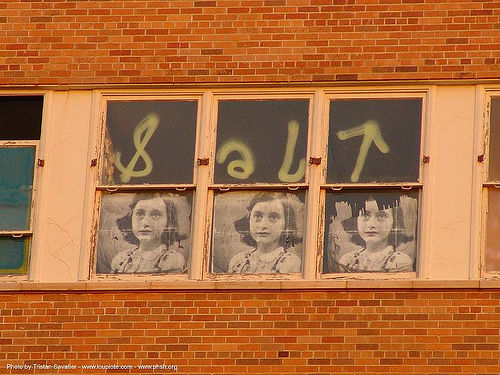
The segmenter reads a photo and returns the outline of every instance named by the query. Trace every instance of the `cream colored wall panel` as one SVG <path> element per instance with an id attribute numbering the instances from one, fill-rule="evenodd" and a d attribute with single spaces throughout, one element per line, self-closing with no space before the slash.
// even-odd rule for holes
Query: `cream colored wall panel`
<path id="1" fill-rule="evenodd" d="M 434 111 L 434 122 L 430 125 L 436 128 L 429 134 L 436 137 L 432 142 L 431 155 L 432 171 L 427 178 L 430 183 L 426 186 L 431 190 L 426 195 L 428 199 L 426 206 L 430 209 L 430 215 L 425 216 L 430 219 L 430 223 L 424 223 L 423 228 L 430 228 L 429 242 L 423 244 L 422 251 L 429 251 L 426 276 L 432 279 L 441 279 L 456 280 L 469 278 L 470 236 L 470 224 L 472 204 L 473 139 L 474 135 L 475 103 L 475 86 L 448 86 L 446 87 L 437 87 Z"/>
<path id="2" fill-rule="evenodd" d="M 100 101 L 91 90 L 52 91 L 46 104 L 40 157 L 45 159 L 37 187 L 39 199 L 36 205 L 32 265 L 29 279 L 42 282 L 72 282 L 88 279 L 91 231 L 93 217 L 95 188 L 92 183 L 94 174 L 90 168 L 90 160 L 97 155 L 91 134 L 95 134 L 100 116 L 97 106 Z M 423 166 L 422 222 L 420 227 L 421 253 L 418 277 L 433 280 L 468 280 L 470 266 L 473 169 L 475 158 L 473 150 L 474 139 L 476 86 L 435 86 L 429 93 L 428 98 L 429 107 L 428 120 L 424 121 L 424 155 L 430 155 L 430 163 Z M 200 226 L 207 213 L 200 209 L 195 230 L 203 233 Z M 198 257 L 194 266 L 198 268 L 195 278 L 200 278 L 202 259 Z M 198 241 L 202 246 L 203 239 L 201 235 Z"/>
<path id="3" fill-rule="evenodd" d="M 34 235 L 42 237 L 37 242 L 40 248 L 35 251 L 39 258 L 37 261 L 36 274 L 31 277 L 43 282 L 69 282 L 78 280 L 78 269 L 82 236 L 83 215 L 86 193 L 85 189 L 87 173 L 89 167 L 88 150 L 92 97 L 92 91 L 68 91 L 54 92 L 51 105 L 52 111 L 49 122 L 46 126 L 50 126 L 47 137 L 44 141 L 47 142 L 44 176 L 42 183 L 43 197 L 38 219 L 40 220 L 39 232 Z"/>

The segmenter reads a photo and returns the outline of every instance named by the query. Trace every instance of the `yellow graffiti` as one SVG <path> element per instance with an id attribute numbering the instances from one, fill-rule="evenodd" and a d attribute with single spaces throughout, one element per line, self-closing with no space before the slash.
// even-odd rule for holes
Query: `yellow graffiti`
<path id="1" fill-rule="evenodd" d="M 305 158 L 302 158 L 299 163 L 299 166 L 296 172 L 292 174 L 289 174 L 292 163 L 296 144 L 299 132 L 299 124 L 296 120 L 291 120 L 288 124 L 288 135 L 285 152 L 282 165 L 279 171 L 278 176 L 279 180 L 283 182 L 297 182 L 304 176 L 305 172 Z"/>
<path id="2" fill-rule="evenodd" d="M 115 152 L 115 164 L 117 169 L 122 172 L 120 178 L 123 183 L 126 183 L 130 181 L 131 177 L 143 177 L 149 175 L 153 169 L 153 162 L 145 150 L 147 144 L 153 135 L 157 128 L 159 123 L 159 116 L 155 113 L 150 113 L 144 117 L 134 130 L 133 136 L 133 140 L 136 150 L 137 150 L 126 167 L 121 162 L 121 152 Z M 139 159 L 140 156 L 143 160 L 145 165 L 143 170 L 134 170 L 135 166 Z"/>
<path id="3" fill-rule="evenodd" d="M 222 145 L 217 153 L 216 158 L 217 162 L 220 164 L 224 163 L 228 155 L 233 152 L 239 153 L 242 159 L 231 161 L 227 166 L 227 173 L 232 177 L 239 179 L 246 179 L 255 171 L 255 166 L 254 155 L 247 145 L 238 139 L 229 139 Z"/>
<path id="4" fill-rule="evenodd" d="M 382 137 L 378 122 L 374 120 L 370 120 L 361 125 L 345 130 L 337 132 L 337 136 L 340 140 L 344 140 L 358 136 L 363 135 L 363 139 L 356 162 L 354 169 L 351 176 L 351 182 L 357 182 L 363 169 L 367 154 L 372 142 L 373 142 L 382 153 L 387 153 L 391 150 Z"/>

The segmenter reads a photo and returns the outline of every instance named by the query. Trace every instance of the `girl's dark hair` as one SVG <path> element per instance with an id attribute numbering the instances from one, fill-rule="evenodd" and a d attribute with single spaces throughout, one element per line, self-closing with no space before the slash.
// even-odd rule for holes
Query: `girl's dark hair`
<path id="1" fill-rule="evenodd" d="M 346 194 L 345 199 L 339 200 L 347 203 L 351 207 L 352 215 L 357 217 L 361 211 L 366 211 L 366 203 L 370 201 L 375 201 L 377 204 L 379 210 L 383 210 L 385 209 L 399 207 L 400 203 L 401 196 L 399 193 L 385 192 L 362 192 L 356 191 L 351 194 Z M 333 216 L 336 217 L 337 213 L 335 205 L 333 207 Z"/>
<path id="2" fill-rule="evenodd" d="M 160 237 L 161 243 L 169 246 L 175 242 L 179 242 L 187 237 L 179 235 L 178 215 L 176 206 L 171 199 L 166 198 L 154 193 L 148 193 L 146 194 L 136 194 L 133 199 L 132 203 L 130 204 L 128 213 L 124 216 L 116 220 L 118 228 L 123 234 L 126 241 L 135 245 L 139 245 L 139 239 L 134 234 L 132 230 L 132 215 L 135 207 L 139 201 L 161 198 L 165 206 L 166 214 L 167 217 L 166 226 L 162 232 Z"/>
<path id="3" fill-rule="evenodd" d="M 302 237 L 298 236 L 297 229 L 295 209 L 294 209 L 284 193 L 260 192 L 253 196 L 247 208 L 248 212 L 244 217 L 235 221 L 234 224 L 236 231 L 240 233 L 242 242 L 253 247 L 257 245 L 255 239 L 251 236 L 250 229 L 250 215 L 252 210 L 257 203 L 278 200 L 282 204 L 284 212 L 284 218 L 285 222 L 284 229 L 279 239 L 279 245 L 285 248 L 293 247 L 297 243 L 302 241 Z"/>
<path id="4" fill-rule="evenodd" d="M 413 240 L 413 238 L 406 235 L 405 233 L 404 216 L 402 208 L 399 206 L 380 208 L 379 205 L 379 210 L 390 208 L 393 219 L 393 225 L 388 238 L 388 244 L 392 246 L 395 250 L 399 244 Z M 359 210 L 357 215 L 343 221 L 342 226 L 347 233 L 352 235 L 351 242 L 358 245 L 365 247 L 365 242 L 358 233 L 358 218 L 362 211 L 363 210 Z"/>

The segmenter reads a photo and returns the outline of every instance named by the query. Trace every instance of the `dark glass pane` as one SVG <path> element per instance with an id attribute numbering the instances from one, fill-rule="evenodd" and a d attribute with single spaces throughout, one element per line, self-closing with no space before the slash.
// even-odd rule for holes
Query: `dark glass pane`
<path id="1" fill-rule="evenodd" d="M 0 274 L 26 274 L 27 272 L 28 258 L 30 241 L 30 237 L 19 238 L 15 238 L 4 236 L 0 236 Z"/>
<path id="2" fill-rule="evenodd" d="M 500 191 L 496 188 L 488 188 L 488 205 L 486 245 L 486 271 L 500 271 Z"/>
<path id="3" fill-rule="evenodd" d="M 217 151 L 215 169 L 215 183 L 255 183 L 259 182 L 276 183 L 295 183 L 304 181 L 305 162 L 307 143 L 308 117 L 309 100 L 272 100 L 260 101 L 253 100 L 249 101 L 220 101 L 218 108 L 217 135 Z"/>
<path id="4" fill-rule="evenodd" d="M 101 204 L 98 234 L 97 267 L 97 274 L 122 273 L 187 273 L 191 251 L 190 222 L 191 224 L 192 192 L 182 194 L 161 192 L 135 193 L 103 194 Z"/>
<path id="5" fill-rule="evenodd" d="M 39 140 L 40 138 L 42 116 L 43 96 L 14 96 L 8 97 L 0 96 L 0 140 Z"/>
<path id="6" fill-rule="evenodd" d="M 355 99 L 353 100 L 332 100 L 330 106 L 330 123 L 328 153 L 328 167 L 327 182 L 332 183 L 381 182 L 417 182 L 419 177 L 420 143 L 421 135 L 422 99 Z"/>
<path id="7" fill-rule="evenodd" d="M 217 194 L 214 199 L 214 213 L 212 237 L 212 251 L 211 272 L 216 273 L 245 274 L 268 273 L 296 273 L 302 270 L 305 203 L 305 192 L 289 193 L 265 191 L 242 191 Z"/>
<path id="8" fill-rule="evenodd" d="M 490 133 L 489 160 L 489 180 L 494 181 L 500 181 L 500 97 L 491 98 Z"/>
<path id="9" fill-rule="evenodd" d="M 129 102 L 109 102 L 108 106 L 106 124 L 107 134 L 104 150 L 104 166 L 102 184 L 144 184 L 167 183 L 192 183 L 197 113 L 197 101 L 131 101 Z"/>
<path id="10" fill-rule="evenodd" d="M 35 147 L 5 147 L 0 149 L 0 230 L 6 231 L 13 230 L 29 230 L 30 226 L 30 220 L 35 151 Z"/>
<path id="11" fill-rule="evenodd" d="M 368 272 L 410 272 L 416 270 L 417 249 L 418 191 L 401 193 L 401 190 L 385 190 L 383 191 L 354 191 L 338 194 L 329 191 L 326 196 L 325 211 L 326 216 L 323 267 L 323 273 Z"/>

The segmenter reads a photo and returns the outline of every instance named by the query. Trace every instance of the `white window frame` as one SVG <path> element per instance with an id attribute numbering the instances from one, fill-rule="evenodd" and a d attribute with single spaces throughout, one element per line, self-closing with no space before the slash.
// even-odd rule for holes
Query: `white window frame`
<path id="1" fill-rule="evenodd" d="M 23 147 L 35 147 L 32 191 L 29 228 L 25 230 L 0 231 L 1 235 L 10 235 L 14 238 L 24 238 L 29 237 L 29 247 L 27 255 L 27 266 L 25 274 L 0 274 L 0 281 L 19 281 L 36 280 L 39 270 L 41 239 L 42 226 L 38 219 L 38 214 L 43 203 L 40 191 L 42 189 L 41 178 L 45 161 L 44 154 L 44 144 L 47 130 L 44 124 L 48 122 L 51 95 L 46 92 L 32 91 L 17 91 L 0 91 L 0 99 L 3 97 L 41 97 L 43 101 L 40 128 L 40 140 L 4 140 L 0 141 L 0 148 L 10 147 L 14 148 Z"/>
<path id="2" fill-rule="evenodd" d="M 244 92 L 237 91 L 214 92 L 211 105 L 210 133 L 211 137 L 206 151 L 209 156 L 209 166 L 206 220 L 204 225 L 206 236 L 203 245 L 203 253 L 204 265 L 202 279 L 231 281 L 242 280 L 252 281 L 265 279 L 270 280 L 293 280 L 302 279 L 302 273 L 284 274 L 215 274 L 210 272 L 212 243 L 213 204 L 216 191 L 244 191 L 267 190 L 272 189 L 292 192 L 301 189 L 305 192 L 306 215 L 304 237 L 304 246 L 302 267 L 305 273 L 307 265 L 308 255 L 306 249 L 308 237 L 307 219 L 309 215 L 310 200 L 309 191 L 309 176 L 311 165 L 308 161 L 313 147 L 313 139 L 311 135 L 313 124 L 315 90 L 260 90 L 252 93 L 252 89 Z M 218 102 L 226 100 L 236 101 L 253 100 L 267 100 L 271 101 L 288 100 L 309 100 L 309 111 L 307 131 L 308 136 L 306 154 L 306 164 L 304 182 L 298 183 L 266 183 L 218 184 L 214 183 L 216 146 Z"/>
<path id="3" fill-rule="evenodd" d="M 100 206 L 102 194 L 108 192 L 136 192 L 159 191 L 182 192 L 188 190 L 193 192 L 191 227 L 191 258 L 193 258 L 194 242 L 200 240 L 192 237 L 197 236 L 193 223 L 197 220 L 195 212 L 199 200 L 197 192 L 198 169 L 196 165 L 200 147 L 200 123 L 203 94 L 198 91 L 164 93 L 166 92 L 122 92 L 113 90 L 95 94 L 94 98 L 99 107 L 98 124 L 92 137 L 95 151 L 92 158 L 97 168 L 93 168 L 91 175 L 91 183 L 94 194 L 92 209 L 90 213 L 91 220 L 90 229 L 92 236 L 89 242 L 89 250 L 83 257 L 83 266 L 80 270 L 80 279 L 86 279 L 90 278 L 97 281 L 108 281 L 110 277 L 116 280 L 131 281 L 139 281 L 154 278 L 161 281 L 162 279 L 183 281 L 188 279 L 191 272 L 180 274 L 96 274 L 96 263 L 98 247 L 97 236 L 100 214 Z M 195 141 L 193 165 L 193 182 L 189 184 L 135 184 L 105 185 L 101 184 L 101 178 L 103 159 L 103 146 L 105 138 L 107 109 L 107 103 L 120 101 L 197 101 L 197 117 L 195 133 Z"/>
<path id="4" fill-rule="evenodd" d="M 483 86 L 479 88 L 476 99 L 477 114 L 475 119 L 477 124 L 480 124 L 476 130 L 475 148 L 478 159 L 477 159 L 475 171 L 475 186 L 480 188 L 473 192 L 473 200 L 476 214 L 471 221 L 471 241 L 472 247 L 471 252 L 470 272 L 473 276 L 488 280 L 496 280 L 500 279 L 500 269 L 496 271 L 486 271 L 486 252 L 488 215 L 489 193 L 492 190 L 500 189 L 500 181 L 490 180 L 489 175 L 490 154 L 491 104 L 492 98 L 500 98 L 500 86 L 495 86 Z M 477 248 L 480 251 L 473 251 Z"/>
<path id="5" fill-rule="evenodd" d="M 423 248 L 425 243 L 422 237 L 422 225 L 425 212 L 425 201 L 424 197 L 425 191 L 424 183 L 426 179 L 427 163 L 423 163 L 423 156 L 429 156 L 427 140 L 427 128 L 429 112 L 428 103 L 429 89 L 417 89 L 382 90 L 384 89 L 360 90 L 326 90 L 323 106 L 325 110 L 323 123 L 324 127 L 322 141 L 322 160 L 324 160 L 321 182 L 321 200 L 320 205 L 321 215 L 319 219 L 318 253 L 321 260 L 317 262 L 316 274 L 322 279 L 416 279 L 421 275 L 425 260 Z M 419 159 L 419 177 L 417 182 L 373 183 L 326 183 L 327 174 L 329 123 L 329 114 L 330 102 L 336 99 L 422 99 L 420 152 Z M 324 238 L 326 227 L 325 208 L 326 190 L 341 191 L 348 191 L 352 189 L 371 191 L 380 191 L 385 188 L 401 189 L 402 192 L 415 189 L 419 190 L 418 209 L 417 236 L 416 242 L 417 250 L 416 267 L 418 271 L 412 272 L 384 273 L 322 273 L 322 260 L 324 252 Z"/>

